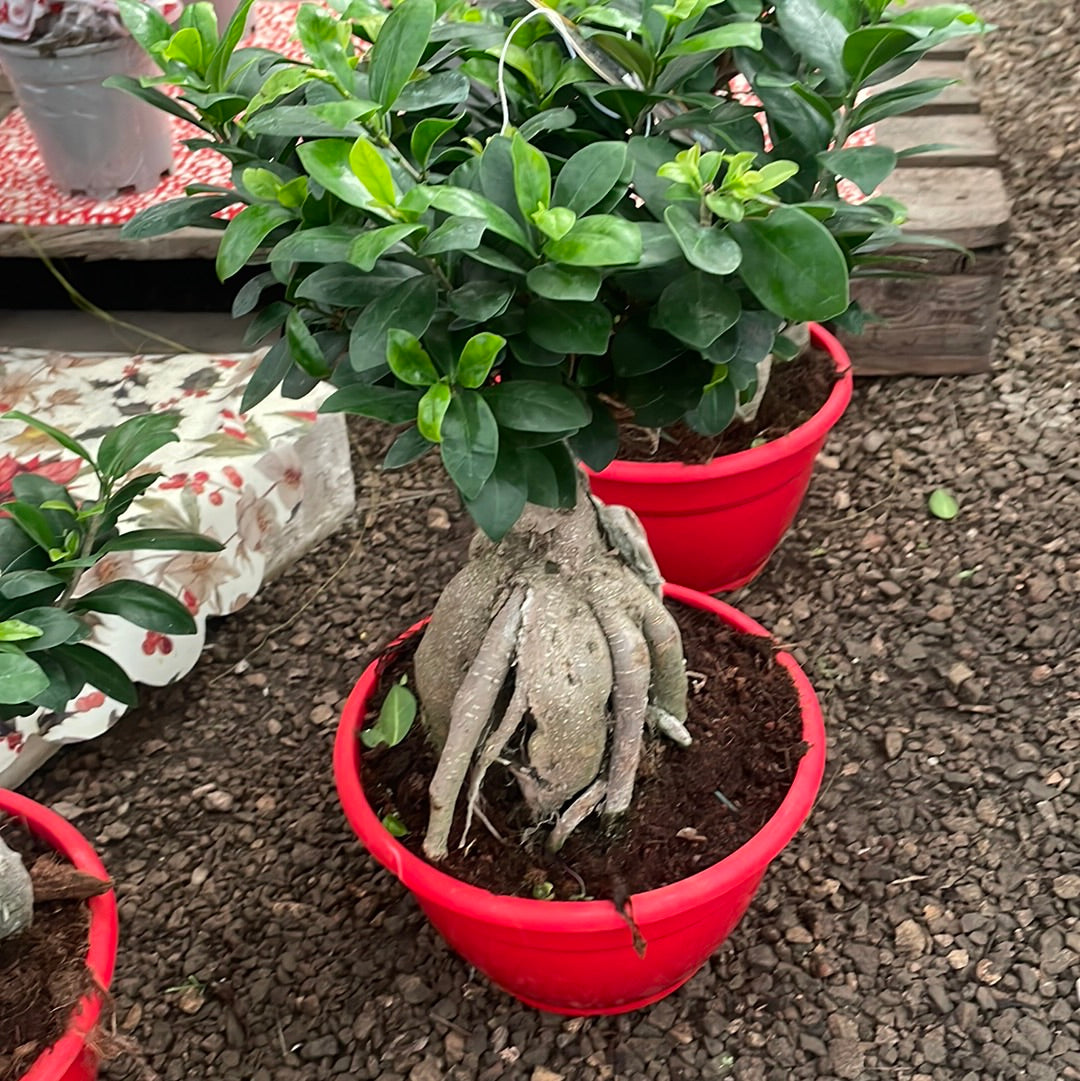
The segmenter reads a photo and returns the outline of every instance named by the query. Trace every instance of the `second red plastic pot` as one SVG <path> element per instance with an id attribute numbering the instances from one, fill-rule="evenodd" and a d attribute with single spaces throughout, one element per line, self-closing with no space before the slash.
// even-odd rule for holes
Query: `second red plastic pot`
<path id="1" fill-rule="evenodd" d="M 635 952 L 631 930 L 609 901 L 547 902 L 494 894 L 453 878 L 410 852 L 388 833 L 364 796 L 360 776 L 360 733 L 376 683 L 376 662 L 369 666 L 349 696 L 335 741 L 334 769 L 339 796 L 350 824 L 372 855 L 414 893 L 421 907 L 451 947 L 503 989 L 534 1008 L 574 1015 L 619 1013 L 642 1007 L 674 991 L 693 975 L 730 933 L 745 911 L 768 866 L 791 839 L 809 813 L 821 781 L 825 759 L 825 734 L 821 711 L 809 681 L 789 653 L 777 656 L 796 684 L 802 712 L 803 738 L 810 748 L 799 764 L 791 789 L 776 813 L 752 839 L 724 860 L 686 880 L 631 897 L 632 916 L 646 943 L 644 957 Z M 720 601 L 676 586 L 667 586 L 668 599 L 715 613 L 719 621 L 745 633 L 767 636 L 762 626 Z M 412 627 L 405 637 L 419 633 L 424 623 Z"/>
<path id="2" fill-rule="evenodd" d="M 814 462 L 830 429 L 837 423 L 851 399 L 852 381 L 849 357 L 836 338 L 814 323 L 809 327 L 813 344 L 828 351 L 839 377 L 827 401 L 811 419 L 787 435 L 758 447 L 720 457 L 704 465 L 615 461 L 599 473 L 588 471 L 592 491 L 602 502 L 630 507 L 640 519 L 665 580 L 709 593 L 738 589 L 759 573 L 794 520 L 809 485 Z"/>
<path id="3" fill-rule="evenodd" d="M 98 1074 L 98 1056 L 86 1039 L 100 1016 L 102 999 L 100 994 L 91 993 L 84 996 L 70 1018 L 66 1032 L 56 1043 L 39 1055 L 19 1081 L 95 1081 Z M 28 798 L 11 791 L 0 789 L 0 813 L 20 819 L 31 833 L 50 846 L 79 870 L 103 879 L 109 876 L 93 848 L 72 825 L 56 813 Z M 112 978 L 118 942 L 117 906 L 114 893 L 111 889 L 105 894 L 89 899 L 90 924 L 87 965 L 101 989 L 107 989 Z"/>

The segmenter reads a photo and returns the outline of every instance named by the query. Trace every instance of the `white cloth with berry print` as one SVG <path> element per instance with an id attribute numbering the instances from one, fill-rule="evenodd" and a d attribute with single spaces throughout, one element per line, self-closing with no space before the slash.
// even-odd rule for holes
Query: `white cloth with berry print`
<path id="1" fill-rule="evenodd" d="M 127 528 L 177 528 L 210 536 L 226 545 L 223 553 L 114 552 L 84 577 L 82 591 L 119 577 L 131 577 L 157 585 L 183 600 L 195 617 L 199 632 L 189 636 L 168 636 L 140 629 L 114 617 L 100 617 L 90 641 L 116 659 L 135 682 L 159 687 L 184 676 L 198 660 L 205 638 L 206 618 L 237 612 L 297 551 L 297 537 L 311 545 L 326 536 L 351 513 L 354 498 L 347 440 L 342 416 L 317 416 L 316 411 L 329 392 L 321 387 L 297 402 L 273 394 L 248 415 L 238 414 L 240 397 L 261 354 L 153 356 L 80 355 L 0 350 L 0 414 L 12 408 L 36 416 L 94 447 L 107 432 L 126 417 L 147 411 L 180 413 L 179 440 L 156 453 L 139 471 L 160 471 L 164 476 L 136 503 L 123 522 Z M 14 787 L 61 744 L 95 738 L 117 722 L 125 707 L 92 688 L 85 688 L 62 715 L 39 714 L 0 724 L 0 787 Z M 21 422 L 0 422 L 0 500 L 10 497 L 11 477 L 32 470 L 67 485 L 79 496 L 97 491 L 84 463 Z"/>

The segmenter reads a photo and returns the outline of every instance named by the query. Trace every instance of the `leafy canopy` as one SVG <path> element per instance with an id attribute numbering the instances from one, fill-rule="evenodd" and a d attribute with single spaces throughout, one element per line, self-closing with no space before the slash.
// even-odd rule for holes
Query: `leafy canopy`
<path id="1" fill-rule="evenodd" d="M 223 229 L 217 264 L 222 279 L 255 261 L 267 268 L 237 296 L 235 314 L 255 313 L 249 340 L 274 339 L 244 398 L 248 409 L 277 386 L 297 397 L 325 379 L 338 388 L 324 408 L 359 413 L 402 428 L 385 461 L 396 467 L 436 450 L 478 524 L 493 538 L 504 534 L 527 501 L 563 507 L 575 499 L 575 461 L 600 469 L 615 456 L 616 428 L 609 406 L 618 402 L 641 426 L 662 427 L 683 420 L 704 433 L 720 432 L 755 391 L 758 367 L 790 322 L 858 319 L 848 291 L 851 275 L 881 267 L 880 250 L 898 239 L 904 210 L 887 197 L 852 206 L 837 196 L 842 177 L 872 193 L 896 164 L 896 153 L 883 147 L 837 149 L 865 125 L 924 103 L 947 83 L 924 79 L 864 98 L 863 92 L 906 71 L 930 47 L 983 26 L 966 7 L 954 3 L 893 15 L 882 0 L 562 0 L 545 9 L 538 0 L 400 0 L 388 11 L 379 0 L 333 0 L 340 14 L 306 4 L 296 19 L 304 62 L 236 46 L 250 0 L 244 2 L 219 40 L 207 3 L 193 4 L 175 32 L 134 0 L 118 0 L 131 31 L 162 67 L 162 77 L 116 83 L 201 127 L 193 146 L 212 146 L 232 161 L 234 190 L 202 188 L 142 213 L 125 232 L 144 237 L 195 224 Z M 746 104 L 730 88 L 734 75 L 746 77 L 760 105 Z M 237 199 L 244 207 L 227 225 L 216 215 Z M 181 87 L 175 100 L 161 93 L 159 82 Z"/>

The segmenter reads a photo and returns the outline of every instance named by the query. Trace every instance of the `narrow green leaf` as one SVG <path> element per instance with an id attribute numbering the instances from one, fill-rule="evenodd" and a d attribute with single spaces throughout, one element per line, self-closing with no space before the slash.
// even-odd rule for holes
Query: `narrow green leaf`
<path id="1" fill-rule="evenodd" d="M 168 529 L 139 529 L 129 531 L 107 542 L 98 549 L 101 554 L 120 551 L 180 551 L 221 552 L 225 546 L 209 537 L 180 530 Z"/>
<path id="2" fill-rule="evenodd" d="M 569 387 L 556 383 L 515 379 L 484 390 L 484 396 L 500 426 L 524 432 L 559 432 L 579 429 L 589 423 L 591 411 L 582 398 Z"/>
<path id="3" fill-rule="evenodd" d="M 602 141 L 590 144 L 572 155 L 561 169 L 556 180 L 552 197 L 552 205 L 569 208 L 578 215 L 583 215 L 608 196 L 620 181 L 626 168 L 628 152 L 627 143 Z"/>
<path id="4" fill-rule="evenodd" d="M 377 201 L 391 206 L 396 205 L 397 198 L 389 166 L 377 149 L 367 138 L 361 136 L 354 142 L 349 155 L 349 162 L 354 174 Z"/>
<path id="5" fill-rule="evenodd" d="M 459 385 L 470 388 L 479 388 L 485 383 L 499 355 L 506 344 L 506 339 L 496 334 L 485 332 L 473 336 L 466 342 L 458 361 L 456 377 Z"/>
<path id="6" fill-rule="evenodd" d="M 293 215 L 281 206 L 259 204 L 247 207 L 229 222 L 221 238 L 216 259 L 216 268 L 219 279 L 225 281 L 245 266 L 266 238 L 275 228 L 293 219 Z"/>
<path id="7" fill-rule="evenodd" d="M 348 261 L 363 271 L 368 272 L 372 271 L 381 256 L 408 237 L 416 233 L 425 231 L 426 227 L 421 224 L 400 224 L 365 230 L 357 236 L 349 251 Z"/>
<path id="8" fill-rule="evenodd" d="M 241 411 L 247 412 L 262 401 L 279 386 L 292 366 L 292 360 L 287 341 L 283 338 L 272 345 L 248 380 L 241 402 Z"/>
<path id="9" fill-rule="evenodd" d="M 418 391 L 363 384 L 352 384 L 333 393 L 320 408 L 320 412 L 327 413 L 343 412 L 366 416 L 392 424 L 402 424 L 416 420 L 418 402 L 421 397 Z"/>
<path id="10" fill-rule="evenodd" d="M 499 447 L 498 426 L 490 408 L 478 392 L 468 390 L 454 394 L 443 418 L 441 428 L 441 456 L 445 468 L 465 499 L 475 499 L 495 467 Z"/>
<path id="11" fill-rule="evenodd" d="M 513 180 L 517 204 L 523 216 L 527 219 L 538 209 L 547 208 L 551 198 L 551 172 L 546 156 L 527 141 L 516 131 L 511 142 L 511 152 L 513 167 Z"/>
<path id="12" fill-rule="evenodd" d="M 46 435 L 61 446 L 77 456 L 87 461 L 92 461 L 92 456 L 85 446 L 59 429 L 25 413 L 17 410 L 8 410 L 0 419 L 18 421 Z"/>
<path id="13" fill-rule="evenodd" d="M 134 685 L 121 667 L 107 655 L 94 647 L 83 644 L 57 646 L 52 653 L 58 656 L 68 665 L 76 666 L 85 682 L 127 706 L 134 706 L 138 700 Z"/>
<path id="14" fill-rule="evenodd" d="M 427 387 L 439 381 L 439 374 L 430 357 L 417 337 L 409 332 L 396 328 L 392 328 L 388 331 L 387 360 L 390 370 L 402 381 L 412 386 Z"/>
<path id="15" fill-rule="evenodd" d="M 294 307 L 289 311 L 285 326 L 286 336 L 290 355 L 297 366 L 314 379 L 324 379 L 332 374 L 332 366 L 326 358 L 318 342 L 305 321 L 301 309 Z"/>
<path id="16" fill-rule="evenodd" d="M 370 94 L 379 102 L 384 112 L 390 110 L 419 64 L 429 39 L 436 15 L 435 0 L 403 0 L 390 13 L 381 26 L 375 42 L 368 55 L 368 67 Z"/>
<path id="17" fill-rule="evenodd" d="M 46 551 L 58 547 L 60 539 L 54 531 L 44 513 L 37 507 L 19 502 L 10 502 L 3 505 L 3 509 L 18 525 L 29 538 Z"/>
<path id="18" fill-rule="evenodd" d="M 175 431 L 181 417 L 176 413 L 144 413 L 127 419 L 107 434 L 98 448 L 98 466 L 103 475 L 116 479 L 122 477 L 164 446 L 180 441 Z"/>
<path id="19" fill-rule="evenodd" d="M 435 117 L 422 119 L 413 129 L 410 139 L 410 147 L 412 155 L 421 169 L 426 170 L 433 150 L 438 141 L 454 129 L 461 120 L 464 113 L 452 118 L 441 118 Z"/>
<path id="20" fill-rule="evenodd" d="M 196 632 L 196 624 L 187 608 L 174 597 L 155 587 L 134 580 L 122 580 L 109 583 L 75 599 L 71 604 L 71 610 L 116 615 L 138 626 L 164 634 L 191 634 Z"/>
<path id="21" fill-rule="evenodd" d="M 419 435 L 424 441 L 426 450 L 428 446 L 441 442 L 442 422 L 452 397 L 451 389 L 446 383 L 438 382 L 429 387 L 418 403 L 417 410 L 416 428 Z"/>
<path id="22" fill-rule="evenodd" d="M 56 591 L 57 596 L 62 591 L 65 585 L 63 580 L 48 572 L 39 570 L 23 570 L 3 573 L 0 577 L 0 596 L 10 600 L 44 591 Z"/>
<path id="23" fill-rule="evenodd" d="M 690 36 L 666 49 L 660 59 L 665 60 L 707 52 L 719 52 L 740 47 L 759 51 L 762 47 L 762 31 L 761 24 L 756 22 L 737 22 L 728 24 Z"/>

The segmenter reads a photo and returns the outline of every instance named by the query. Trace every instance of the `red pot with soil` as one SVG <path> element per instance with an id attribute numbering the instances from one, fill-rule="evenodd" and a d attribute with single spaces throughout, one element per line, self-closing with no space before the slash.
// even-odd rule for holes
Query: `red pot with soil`
<path id="1" fill-rule="evenodd" d="M 498 895 L 455 878 L 416 855 L 387 831 L 365 794 L 362 780 L 359 735 L 369 716 L 380 675 L 380 661 L 372 662 L 356 685 L 345 706 L 335 745 L 334 770 L 339 796 L 349 822 L 371 854 L 413 892 L 426 914 L 451 947 L 506 991 L 534 1008 L 574 1015 L 619 1013 L 642 1007 L 669 994 L 693 976 L 728 935 L 745 912 L 770 862 L 788 843 L 808 815 L 821 782 L 825 759 L 825 735 L 822 714 L 811 684 L 790 654 L 779 652 L 774 659 L 790 678 L 801 717 L 802 754 L 789 787 L 778 808 L 752 837 L 723 860 L 667 886 L 632 894 L 621 915 L 612 901 L 565 901 Z M 769 638 L 763 627 L 724 603 L 683 587 L 666 586 L 667 599 L 716 617 L 718 633 L 725 626 L 743 634 Z M 420 634 L 426 621 L 411 628 L 395 646 Z"/>
<path id="2" fill-rule="evenodd" d="M 118 925 L 115 895 L 111 889 L 85 901 L 89 914 L 88 948 L 85 957 L 89 978 L 101 989 L 84 994 L 69 1018 L 63 1035 L 37 1057 L 18 1081 L 94 1081 L 98 1073 L 98 1056 L 88 1039 L 98 1020 L 102 1007 L 103 994 L 112 979 L 118 941 Z M 8 816 L 21 822 L 36 839 L 51 848 L 77 870 L 98 879 L 107 879 L 105 868 L 91 846 L 71 824 L 47 808 L 17 793 L 0 789 L 0 818 Z"/>
<path id="3" fill-rule="evenodd" d="M 639 516 L 664 579 L 709 593 L 733 590 L 745 585 L 760 572 L 794 520 L 809 485 L 815 458 L 851 399 L 852 383 L 850 359 L 837 339 L 817 324 L 810 324 L 811 344 L 828 352 L 838 377 L 824 405 L 807 421 L 781 437 L 760 446 L 717 457 L 705 464 L 615 460 L 599 474 L 588 470 L 592 492 L 605 503 L 629 507 Z"/>

